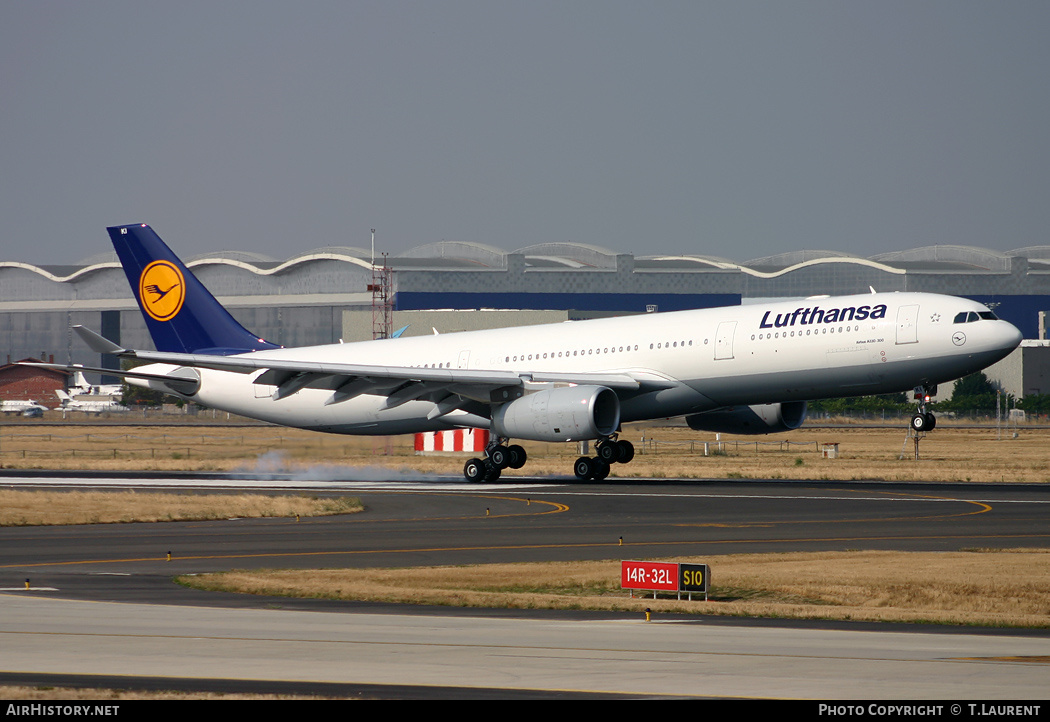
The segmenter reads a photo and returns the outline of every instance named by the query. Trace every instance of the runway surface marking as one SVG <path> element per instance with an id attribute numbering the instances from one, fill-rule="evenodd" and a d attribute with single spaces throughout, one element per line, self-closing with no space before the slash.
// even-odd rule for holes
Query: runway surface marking
<path id="1" fill-rule="evenodd" d="M 227 559 L 328 557 L 447 552 L 501 551 L 520 550 L 605 548 L 620 549 L 631 547 L 672 547 L 705 546 L 725 544 L 783 544 L 845 542 L 954 540 L 961 541 L 986 540 L 1037 539 L 1050 538 L 1050 533 L 1032 534 L 949 535 L 795 538 L 773 539 L 733 539 L 666 541 L 570 543 L 560 544 L 487 545 L 479 546 L 402 548 L 358 550 L 336 550 L 312 552 L 284 552 L 264 553 L 172 556 L 172 561 L 185 561 Z M 9 568 L 23 568 L 121 563 L 166 562 L 165 556 L 46 562 L 0 565 L 0 569 Z"/>
<path id="2" fill-rule="evenodd" d="M 589 492 L 564 491 L 560 489 L 555 492 L 560 496 L 628 497 L 643 496 L 647 498 L 749 499 L 789 500 L 806 501 L 810 500 L 831 501 L 885 501 L 908 502 L 974 502 L 978 500 L 958 497 L 921 497 L 904 495 L 900 496 L 841 496 L 819 495 L 801 496 L 797 494 L 717 493 L 671 493 L 595 491 Z M 987 503 L 1050 504 L 1050 499 L 1041 500 L 1009 499 L 981 499 Z"/>
<path id="3" fill-rule="evenodd" d="M 989 504 L 978 501 L 929 495 L 906 495 L 902 497 L 843 497 L 843 500 L 867 500 L 900 502 L 905 501 L 930 501 L 955 502 L 977 506 L 976 510 L 951 514 L 940 514 L 925 516 L 908 516 L 836 519 L 769 521 L 760 521 L 733 523 L 710 523 L 676 524 L 680 527 L 701 527 L 732 528 L 767 527 L 797 524 L 805 524 L 878 523 L 898 521 L 939 520 L 982 514 L 992 511 L 993 507 Z M 815 497 L 792 497 L 796 499 L 812 499 Z"/>
<path id="4" fill-rule="evenodd" d="M 211 479 L 195 479 L 185 482 L 170 478 L 142 478 L 138 479 L 98 477 L 59 478 L 53 477 L 4 477 L 0 482 L 0 487 L 26 487 L 43 486 L 66 487 L 165 488 L 185 490 L 190 489 L 233 489 L 339 491 L 345 489 L 380 490 L 385 491 L 454 491 L 469 492 L 490 491 L 512 491 L 567 483 L 563 481 L 551 482 L 525 480 L 515 483 L 485 484 L 472 484 L 450 478 L 421 481 L 385 480 L 331 480 L 276 479 L 252 477 L 235 477 Z"/>
<path id="5" fill-rule="evenodd" d="M 843 501 L 904 501 L 942 503 L 958 501 L 972 503 L 978 500 L 957 497 L 908 495 L 904 492 L 883 492 L 866 490 L 867 496 L 826 494 L 797 496 L 808 480 L 792 483 L 791 493 L 778 494 L 762 493 L 696 493 L 674 492 L 624 492 L 612 490 L 592 491 L 581 490 L 579 481 L 564 479 L 523 478 L 512 483 L 472 484 L 456 481 L 452 478 L 429 481 L 281 480 L 257 478 L 229 478 L 183 482 L 166 478 L 132 479 L 110 478 L 61 478 L 7 477 L 0 479 L 0 487 L 23 487 L 46 486 L 69 487 L 116 487 L 190 490 L 195 489 L 278 489 L 290 491 L 369 491 L 417 493 L 429 492 L 481 494 L 520 491 L 539 493 L 556 493 L 560 496 L 601 497 L 633 497 L 641 495 L 653 498 L 746 499 L 777 499 Z M 984 499 L 985 503 L 1001 503 L 1050 504 L 1050 500 Z M 696 483 L 727 483 L 726 479 L 692 479 Z M 678 479 L 640 479 L 635 481 L 681 483 Z M 771 484 L 770 480 L 753 480 L 757 484 Z"/>

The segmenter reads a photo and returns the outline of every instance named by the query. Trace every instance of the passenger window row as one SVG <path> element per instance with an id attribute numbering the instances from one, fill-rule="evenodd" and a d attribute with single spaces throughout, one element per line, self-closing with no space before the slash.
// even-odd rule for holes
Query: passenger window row
<path id="1" fill-rule="evenodd" d="M 639 349 L 638 344 L 624 346 L 596 348 L 559 352 L 514 355 L 505 357 L 505 363 L 546 359 L 578 357 L 579 356 L 597 355 L 635 351 Z M 692 340 L 655 343 L 650 344 L 650 349 L 656 350 L 660 349 L 685 347 L 694 345 Z"/>

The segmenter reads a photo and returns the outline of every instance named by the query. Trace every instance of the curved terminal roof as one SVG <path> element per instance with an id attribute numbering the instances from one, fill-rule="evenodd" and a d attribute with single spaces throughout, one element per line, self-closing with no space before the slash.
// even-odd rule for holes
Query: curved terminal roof
<path id="1" fill-rule="evenodd" d="M 339 246 L 329 246 L 315 249 L 298 255 L 288 260 L 315 255 L 327 255 L 338 256 L 343 255 L 358 258 L 364 260 L 370 260 L 371 254 L 370 250 L 357 247 Z"/>
<path id="2" fill-rule="evenodd" d="M 92 255 L 72 265 L 80 267 L 84 267 L 101 264 L 112 263 L 119 263 L 119 259 L 115 251 L 109 251 Z"/>
<path id="3" fill-rule="evenodd" d="M 641 256 L 635 258 L 635 268 L 679 270 L 701 270 L 713 268 L 720 269 L 736 270 L 740 268 L 739 264 L 729 259 L 713 256 L 687 255 L 673 255 L 669 256 Z"/>
<path id="4" fill-rule="evenodd" d="M 545 265 L 550 266 L 559 265 L 572 268 L 615 268 L 617 253 L 609 249 L 587 244 L 568 242 L 549 242 L 528 246 L 512 252 L 525 256 L 527 264 L 532 264 L 532 259 L 536 260 L 536 265 Z"/>
<path id="5" fill-rule="evenodd" d="M 461 241 L 440 241 L 411 249 L 395 256 L 395 266 L 402 267 L 424 266 L 416 262 L 421 259 L 430 261 L 441 260 L 437 265 L 444 267 L 453 267 L 458 263 L 465 267 L 505 268 L 506 264 L 506 253 L 498 248 L 480 243 Z M 409 259 L 413 260 L 409 263 L 404 263 Z"/>
<path id="6" fill-rule="evenodd" d="M 1030 269 L 1042 272 L 1050 271 L 1050 246 L 1032 246 L 1008 251 L 1006 255 L 1013 257 L 1024 257 L 1028 259 Z"/>
<path id="7" fill-rule="evenodd" d="M 187 265 L 191 265 L 196 262 L 201 261 L 207 261 L 214 262 L 220 260 L 230 260 L 243 263 L 254 264 L 268 264 L 277 263 L 278 260 L 264 254 L 247 251 L 225 250 L 221 250 L 193 256 L 186 260 Z"/>
<path id="8" fill-rule="evenodd" d="M 859 257 L 848 253 L 826 250 L 797 250 L 749 260 L 741 265 L 755 270 L 762 270 L 766 271 L 782 269 L 800 264 L 832 258 L 842 258 L 859 259 Z"/>
<path id="9" fill-rule="evenodd" d="M 912 271 L 930 271 L 944 273 L 1010 273 L 1013 258 L 1027 258 L 1032 271 L 1050 272 L 1050 246 L 1033 246 L 1002 252 L 970 246 L 937 245 L 879 254 L 866 258 L 832 250 L 799 250 L 752 259 L 743 263 L 712 255 L 647 255 L 634 257 L 634 270 L 671 272 L 736 271 L 757 277 L 772 278 L 801 268 L 823 265 L 853 264 L 896 274 Z M 462 241 L 443 241 L 419 246 L 387 259 L 394 270 L 457 270 L 506 269 L 510 255 L 524 256 L 525 266 L 539 269 L 615 269 L 619 253 L 609 249 L 581 243 L 557 242 L 535 244 L 509 252 L 486 244 Z M 195 256 L 186 264 L 191 267 L 225 265 L 243 269 L 259 275 L 279 274 L 299 266 L 325 261 L 344 262 L 366 270 L 371 268 L 370 251 L 361 248 L 333 246 L 315 249 L 281 261 L 259 253 L 240 251 L 218 251 Z M 52 281 L 67 282 L 119 265 L 114 252 L 103 252 L 70 265 L 42 266 L 12 261 L 0 261 L 0 269 L 19 269 L 38 274 Z"/>
<path id="10" fill-rule="evenodd" d="M 1009 272 L 1011 264 L 1009 254 L 978 247 L 949 245 L 935 245 L 876 255 L 872 260 L 908 270 L 944 270 Z"/>

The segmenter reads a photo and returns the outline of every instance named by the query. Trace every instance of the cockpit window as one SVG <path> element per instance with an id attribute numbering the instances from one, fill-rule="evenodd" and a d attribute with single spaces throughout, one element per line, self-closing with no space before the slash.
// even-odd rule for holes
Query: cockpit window
<path id="1" fill-rule="evenodd" d="M 991 311 L 977 312 L 969 311 L 971 312 L 959 312 L 954 318 L 953 323 L 957 324 L 962 323 L 971 323 L 980 320 L 999 320 L 997 316 Z"/>

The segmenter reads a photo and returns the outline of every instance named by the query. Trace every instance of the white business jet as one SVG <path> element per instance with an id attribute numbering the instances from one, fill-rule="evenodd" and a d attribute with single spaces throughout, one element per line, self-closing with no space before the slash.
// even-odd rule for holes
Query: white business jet
<path id="1" fill-rule="evenodd" d="M 122 413 L 130 411 L 130 408 L 113 399 L 105 398 L 92 398 L 87 394 L 73 396 L 61 389 L 54 392 L 61 402 L 60 408 L 63 412 L 70 411 L 77 411 L 99 415 L 103 413 Z"/>
<path id="2" fill-rule="evenodd" d="M 18 414 L 29 417 L 42 415 L 43 412 L 51 410 L 48 407 L 38 403 L 34 400 L 0 400 L 0 412 L 8 414 Z"/>

